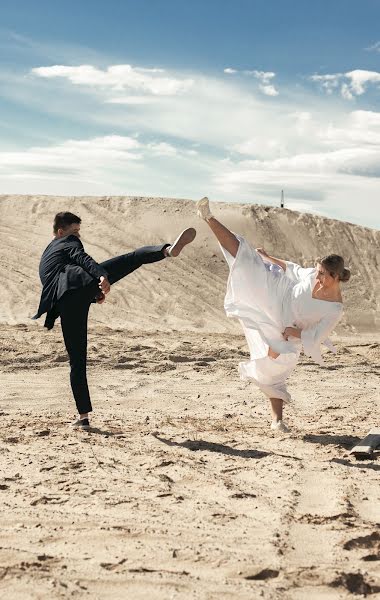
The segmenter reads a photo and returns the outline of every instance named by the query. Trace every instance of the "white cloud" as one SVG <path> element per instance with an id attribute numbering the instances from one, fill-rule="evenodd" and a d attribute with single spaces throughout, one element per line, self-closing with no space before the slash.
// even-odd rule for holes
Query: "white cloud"
<path id="1" fill-rule="evenodd" d="M 281 190 L 285 190 L 285 206 L 294 210 L 310 212 L 316 212 L 329 217 L 380 228 L 380 221 L 378 216 L 379 188 L 378 180 L 364 177 L 359 177 L 345 173 L 336 173 L 333 169 L 323 172 L 311 169 L 306 169 L 305 163 L 302 170 L 288 169 L 284 163 L 281 169 L 279 164 L 271 170 L 267 164 L 267 170 L 224 163 L 222 168 L 214 176 L 215 196 L 221 199 L 235 198 L 242 202 L 269 204 L 279 206 Z"/>
<path id="2" fill-rule="evenodd" d="M 319 130 L 318 137 L 323 144 L 332 146 L 337 149 L 342 147 L 346 148 L 351 147 L 380 147 L 380 113 L 359 110 L 352 112 L 346 116 L 343 126 L 335 125 L 331 123 Z"/>
<path id="3" fill-rule="evenodd" d="M 268 72 L 256 70 L 245 70 L 239 71 L 235 69 L 229 68 L 225 68 L 224 73 L 228 74 L 232 74 L 241 73 L 244 75 L 253 76 L 260 81 L 258 88 L 264 95 L 273 96 L 278 96 L 279 92 L 271 82 L 271 80 L 277 75 L 273 72 Z"/>
<path id="4" fill-rule="evenodd" d="M 278 96 L 279 94 L 279 93 L 276 88 L 272 85 L 259 85 L 259 89 L 266 95 L 271 96 Z"/>
<path id="5" fill-rule="evenodd" d="M 348 100 L 352 100 L 354 97 L 353 93 L 351 92 L 349 84 L 343 83 L 341 87 L 341 94 L 344 99 Z"/>
<path id="6" fill-rule="evenodd" d="M 365 48 L 365 50 L 369 51 L 380 52 L 380 40 L 369 47 Z"/>
<path id="7" fill-rule="evenodd" d="M 346 77 L 351 80 L 350 87 L 350 91 L 355 95 L 362 95 L 366 90 L 367 84 L 372 83 L 380 83 L 380 72 L 377 72 L 357 69 L 350 72 L 346 73 Z"/>
<path id="8" fill-rule="evenodd" d="M 131 96 L 122 96 L 110 98 L 105 100 L 105 102 L 110 104 L 131 105 L 151 104 L 157 101 L 155 96 L 149 96 L 133 95 Z"/>
<path id="9" fill-rule="evenodd" d="M 167 142 L 145 140 L 141 141 L 132 136 L 108 136 L 77 140 L 68 140 L 59 144 L 27 148 L 23 151 L 0 151 L 0 175 L 2 183 L 2 193 L 80 195 L 101 194 L 163 196 L 186 196 L 182 167 L 189 175 L 191 183 L 195 181 L 203 188 L 207 188 L 199 168 L 198 152 L 192 148 L 176 147 Z M 191 195 L 188 188 L 187 196 Z"/>
<path id="10" fill-rule="evenodd" d="M 247 160 L 236 163 L 237 171 L 230 173 L 230 181 L 235 180 L 235 173 L 238 172 L 238 178 L 243 174 L 249 180 L 252 175 L 255 179 L 257 173 L 275 172 L 286 173 L 293 172 L 297 173 L 301 176 L 314 175 L 317 173 L 325 174 L 334 173 L 357 173 L 361 175 L 364 170 L 371 171 L 375 169 L 380 177 L 380 148 L 373 149 L 355 148 L 345 149 L 327 152 L 295 154 L 291 156 L 269 160 Z"/>
<path id="11" fill-rule="evenodd" d="M 278 90 L 276 89 L 274 85 L 270 83 L 273 78 L 277 75 L 273 72 L 267 72 L 254 70 L 252 71 L 246 71 L 246 74 L 251 74 L 257 79 L 261 82 L 259 86 L 259 90 L 264 94 L 270 96 L 278 96 L 279 94 Z"/>
<path id="12" fill-rule="evenodd" d="M 287 151 L 286 147 L 281 140 L 268 137 L 264 140 L 261 136 L 255 139 L 248 139 L 241 143 L 233 145 L 231 148 L 234 152 L 244 155 L 263 158 L 277 156 L 286 155 Z"/>
<path id="13" fill-rule="evenodd" d="M 265 84 L 269 83 L 271 79 L 275 78 L 275 73 L 273 72 L 267 72 L 255 70 L 251 71 L 246 71 L 246 74 L 251 74 L 255 76 L 258 79 Z"/>
<path id="14" fill-rule="evenodd" d="M 316 214 L 322 214 L 321 211 L 312 204 L 306 202 L 302 202 L 291 200 L 289 202 L 287 198 L 285 198 L 285 208 L 296 211 L 301 212 L 310 212 Z"/>
<path id="15" fill-rule="evenodd" d="M 48 176 L 55 175 L 78 175 L 97 178 L 101 175 L 119 172 L 121 176 L 125 170 L 141 169 L 142 164 L 147 164 L 151 161 L 164 160 L 168 158 L 191 159 L 198 154 L 194 149 L 178 148 L 167 142 L 153 141 L 140 141 L 135 137 L 115 135 L 77 140 L 73 139 L 67 140 L 59 144 L 33 147 L 27 149 L 23 151 L 0 151 L 0 172 L 2 176 L 14 178 L 37 177 L 44 173 Z"/>
<path id="16" fill-rule="evenodd" d="M 14 174 L 18 171 L 24 172 L 27 170 L 31 173 L 45 168 L 49 173 L 53 168 L 56 173 L 61 172 L 82 172 L 87 173 L 95 169 L 102 168 L 107 164 L 124 164 L 131 161 L 135 161 L 141 158 L 140 151 L 142 146 L 135 138 L 114 135 L 112 136 L 99 137 L 88 140 L 68 140 L 60 144 L 43 147 L 32 147 L 24 151 L 10 152 L 0 152 L 0 172 L 7 167 L 12 167 Z"/>
<path id="17" fill-rule="evenodd" d="M 367 111 L 363 110 L 358 110 L 351 113 L 352 118 L 356 127 L 362 127 L 369 128 L 375 127 L 380 129 L 380 112 Z"/>
<path id="18" fill-rule="evenodd" d="M 2 93 L 45 115 L 47 120 L 59 117 L 69 129 L 68 140 L 57 142 L 57 130 L 43 129 L 46 141 L 17 152 L 8 152 L 4 139 L 0 140 L 0 170 L 3 193 L 117 194 L 194 197 L 205 194 L 220 200 L 277 203 L 281 189 L 285 189 L 287 205 L 359 222 L 368 219 L 368 223 L 377 227 L 373 214 L 377 214 L 379 165 L 380 112 L 350 109 L 346 103 L 319 97 L 303 88 L 287 87 L 276 101 L 276 111 L 257 86 L 274 86 L 275 75 L 272 71 L 240 72 L 235 76 L 212 77 L 198 73 L 188 74 L 134 67 L 121 74 L 109 69 L 66 67 L 75 71 L 47 71 L 31 77 L 3 78 Z M 359 104 L 362 94 L 357 93 L 373 82 L 368 80 L 368 72 L 356 70 L 349 74 L 317 75 L 314 82 L 339 92 L 344 83 Z M 166 85 L 165 80 L 180 82 L 193 81 L 187 88 Z M 84 129 L 96 133 L 89 139 L 79 133 Z M 151 88 L 151 80 L 160 81 L 161 88 Z M 26 138 L 20 124 L 20 144 Z M 8 147 L 16 147 L 13 138 Z M 18 128 L 14 121 L 12 132 Z"/>
<path id="19" fill-rule="evenodd" d="M 58 65 L 33 68 L 32 73 L 37 76 L 44 78 L 62 78 L 67 79 L 75 85 L 87 86 L 96 88 L 107 89 L 114 92 L 124 92 L 125 90 L 156 95 L 174 95 L 186 92 L 195 83 L 190 79 L 177 79 L 173 77 L 164 76 L 165 71 L 161 69 L 152 69 L 133 67 L 128 64 L 121 64 L 119 65 L 113 65 L 104 70 L 99 69 L 91 65 L 70 66 Z"/>
<path id="20" fill-rule="evenodd" d="M 380 72 L 357 69 L 344 74 L 340 73 L 321 75 L 314 75 L 309 78 L 315 82 L 320 83 L 327 93 L 330 94 L 340 87 L 340 92 L 343 98 L 351 101 L 354 97 L 362 95 L 366 92 L 369 84 L 380 84 Z"/>
<path id="21" fill-rule="evenodd" d="M 225 199 L 238 197 L 240 201 L 279 204 L 281 189 L 285 190 L 286 206 L 295 210 L 317 212 L 332 217 L 364 224 L 371 227 L 380 227 L 379 212 L 380 144 L 380 112 L 359 110 L 346 113 L 338 110 L 335 114 L 330 108 L 329 112 L 299 110 L 283 116 L 273 129 L 267 120 L 268 134 L 266 139 L 259 134 L 233 146 L 232 150 L 253 158 L 230 157 L 214 169 L 213 179 L 217 196 Z M 277 137 L 270 138 L 276 128 Z"/>
<path id="22" fill-rule="evenodd" d="M 293 114 L 296 122 L 296 130 L 299 135 L 303 135 L 307 133 L 309 128 L 312 123 L 312 116 L 310 112 L 306 111 L 299 111 Z"/>
<path id="23" fill-rule="evenodd" d="M 241 154 L 251 155 L 255 155 L 259 150 L 260 147 L 259 142 L 254 139 L 248 139 L 241 143 L 233 145 L 231 149 Z"/>
<path id="24" fill-rule="evenodd" d="M 339 85 L 340 81 L 343 76 L 340 72 L 336 74 L 316 75 L 311 76 L 310 79 L 321 84 L 321 86 L 325 89 L 328 94 L 331 94 Z"/>
<path id="25" fill-rule="evenodd" d="M 152 143 L 148 145 L 148 149 L 149 147 L 153 152 L 153 153 L 157 154 L 161 156 L 174 156 L 178 154 L 178 152 L 176 148 L 172 145 L 168 143 L 164 142 L 159 142 L 161 143 Z"/>
<path id="26" fill-rule="evenodd" d="M 75 170 L 90 171 L 95 168 L 107 168 L 111 166 L 122 166 L 129 161 L 140 161 L 148 157 L 172 157 L 195 156 L 199 153 L 192 148 L 176 147 L 167 142 L 157 141 L 141 141 L 135 137 L 115 135 L 77 140 L 73 139 L 67 140 L 59 144 L 33 147 L 27 149 L 23 151 L 0 151 L 0 171 L 7 167 L 23 170 L 27 169 L 52 168 L 63 171 L 71 169 Z"/>

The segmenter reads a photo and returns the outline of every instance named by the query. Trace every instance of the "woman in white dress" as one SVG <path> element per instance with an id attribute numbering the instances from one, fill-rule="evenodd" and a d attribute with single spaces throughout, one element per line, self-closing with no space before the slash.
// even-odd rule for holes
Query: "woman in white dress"
<path id="1" fill-rule="evenodd" d="M 272 412 L 271 429 L 284 432 L 290 431 L 283 421 L 283 404 L 291 399 L 286 387 L 286 379 L 297 364 L 302 347 L 305 354 L 323 366 L 320 346 L 322 342 L 335 352 L 328 336 L 341 318 L 343 310 L 340 282 L 350 280 L 350 271 L 344 267 L 344 259 L 337 255 L 330 255 L 318 260 L 315 268 L 304 268 L 294 263 L 269 256 L 263 249 L 253 249 L 244 238 L 231 232 L 210 213 L 208 198 L 204 198 L 197 203 L 198 215 L 207 222 L 219 242 L 230 269 L 224 306 L 228 317 L 238 317 L 243 328 L 250 351 L 250 360 L 239 365 L 240 377 L 252 379 L 270 400 Z"/>

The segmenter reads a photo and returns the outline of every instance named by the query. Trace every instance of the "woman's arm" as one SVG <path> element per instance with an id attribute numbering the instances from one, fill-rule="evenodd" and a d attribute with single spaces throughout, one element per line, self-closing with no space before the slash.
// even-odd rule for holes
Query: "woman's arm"
<path id="1" fill-rule="evenodd" d="M 276 258 L 271 256 L 262 248 L 256 248 L 256 251 L 266 260 L 281 267 L 284 271 L 285 273 L 286 269 L 286 263 L 284 260 Z"/>
<path id="2" fill-rule="evenodd" d="M 319 364 L 323 365 L 323 360 L 320 351 L 320 344 L 326 340 L 326 339 L 341 319 L 343 309 L 341 305 L 337 310 L 330 312 L 312 327 L 303 329 L 301 336 L 301 340 L 303 345 L 304 353 L 315 360 Z"/>

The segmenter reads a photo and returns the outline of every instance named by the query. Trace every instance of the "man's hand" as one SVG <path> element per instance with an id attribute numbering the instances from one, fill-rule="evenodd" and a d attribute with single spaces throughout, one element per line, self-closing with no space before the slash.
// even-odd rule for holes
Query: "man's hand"
<path id="1" fill-rule="evenodd" d="M 291 337 L 301 338 L 301 330 L 297 328 L 293 327 L 286 327 L 282 335 L 285 340 L 288 341 L 288 338 Z"/>
<path id="2" fill-rule="evenodd" d="M 100 279 L 99 287 L 104 294 L 108 294 L 110 290 L 110 284 L 107 278 L 103 276 L 101 276 Z"/>
<path id="3" fill-rule="evenodd" d="M 280 354 L 276 352 L 270 347 L 268 349 L 268 356 L 274 359 L 277 359 L 280 355 Z"/>
<path id="4" fill-rule="evenodd" d="M 96 298 L 96 303 L 100 304 L 104 303 L 105 299 L 105 295 L 102 291 L 100 292 L 99 292 L 97 297 Z"/>

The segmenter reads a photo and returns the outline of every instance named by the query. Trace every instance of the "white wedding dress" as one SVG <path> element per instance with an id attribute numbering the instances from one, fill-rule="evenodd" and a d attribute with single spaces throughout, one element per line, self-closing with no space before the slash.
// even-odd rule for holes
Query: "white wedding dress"
<path id="1" fill-rule="evenodd" d="M 312 292 L 315 284 L 316 268 L 303 268 L 292 262 L 286 262 L 286 272 L 280 267 L 267 262 L 241 236 L 235 235 L 240 244 L 235 258 L 222 248 L 223 253 L 230 269 L 224 306 L 228 316 L 238 318 L 242 325 L 250 351 L 250 361 L 239 364 L 240 377 L 252 379 L 268 397 L 279 398 L 289 402 L 291 398 L 286 386 L 286 379 L 297 363 L 302 347 L 306 355 L 311 357 L 318 363 L 323 365 L 320 346 L 324 342 L 330 350 L 335 351 L 328 337 L 342 316 L 343 307 L 341 303 L 313 299 Z M 286 342 L 281 333 L 289 326 L 296 327 L 302 330 L 301 339 L 291 338 Z M 275 359 L 268 356 L 269 347 L 281 355 Z"/>

